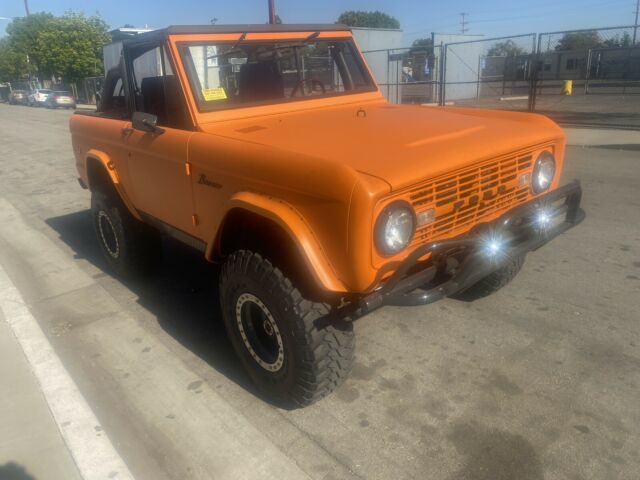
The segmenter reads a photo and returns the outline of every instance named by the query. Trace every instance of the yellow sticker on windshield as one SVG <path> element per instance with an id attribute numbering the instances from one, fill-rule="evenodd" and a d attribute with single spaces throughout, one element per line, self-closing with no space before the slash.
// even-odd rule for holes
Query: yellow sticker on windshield
<path id="1" fill-rule="evenodd" d="M 205 101 L 216 101 L 228 99 L 225 90 L 221 87 L 216 88 L 202 89 L 202 93 Z"/>

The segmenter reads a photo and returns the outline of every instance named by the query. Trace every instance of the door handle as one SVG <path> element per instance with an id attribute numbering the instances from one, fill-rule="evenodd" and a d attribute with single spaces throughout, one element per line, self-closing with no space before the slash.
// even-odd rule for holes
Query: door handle
<path id="1" fill-rule="evenodd" d="M 123 136 L 128 136 L 133 133 L 133 128 L 127 126 L 127 127 L 122 128 L 122 130 L 121 131 Z"/>

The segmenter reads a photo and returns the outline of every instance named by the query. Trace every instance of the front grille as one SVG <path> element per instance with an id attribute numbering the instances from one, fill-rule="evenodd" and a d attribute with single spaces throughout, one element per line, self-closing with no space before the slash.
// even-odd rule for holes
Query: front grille
<path id="1" fill-rule="evenodd" d="M 456 236 L 466 232 L 477 224 L 490 219 L 529 199 L 530 193 L 530 181 L 520 182 L 523 175 L 530 177 L 533 166 L 533 154 L 529 152 L 487 162 L 454 172 L 410 190 L 408 194 L 409 199 L 418 214 L 431 208 L 436 208 L 436 219 L 431 223 L 417 229 L 412 245 L 417 245 L 429 241 Z"/>

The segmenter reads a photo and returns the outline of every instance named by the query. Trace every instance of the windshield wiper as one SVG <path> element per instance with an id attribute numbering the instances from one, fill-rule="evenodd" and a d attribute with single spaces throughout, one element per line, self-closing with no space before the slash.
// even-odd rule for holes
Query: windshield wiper
<path id="1" fill-rule="evenodd" d="M 305 44 L 316 38 L 320 36 L 320 31 L 316 31 L 304 39 L 303 42 Z"/>
<path id="2" fill-rule="evenodd" d="M 280 45 L 276 45 L 266 51 L 275 51 L 285 49 L 294 48 L 298 48 L 306 46 L 309 42 L 319 37 L 321 32 L 317 31 L 308 36 L 300 42 L 296 43 L 286 44 Z M 241 36 L 233 45 L 229 50 L 223 53 L 213 55 L 206 58 L 210 59 L 217 58 L 227 56 L 236 53 L 244 53 L 244 51 L 236 48 L 246 39 L 247 33 L 248 32 L 244 32 Z"/>
<path id="3" fill-rule="evenodd" d="M 232 47 L 231 50 L 233 50 L 238 47 L 239 44 L 243 42 L 246 38 L 247 34 L 247 32 L 243 32 L 237 41 Z"/>
<path id="4" fill-rule="evenodd" d="M 228 51 L 220 54 L 216 54 L 211 56 L 208 56 L 207 59 L 211 59 L 229 55 L 233 53 L 244 53 L 240 50 L 236 50 L 239 44 L 243 42 L 246 38 L 247 34 L 247 32 L 243 32 L 239 38 Z"/>

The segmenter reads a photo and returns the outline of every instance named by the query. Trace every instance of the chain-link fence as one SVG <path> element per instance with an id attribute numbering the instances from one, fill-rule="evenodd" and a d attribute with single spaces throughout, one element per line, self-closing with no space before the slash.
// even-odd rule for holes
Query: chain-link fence
<path id="1" fill-rule="evenodd" d="M 634 26 L 566 31 L 540 34 L 538 38 L 538 54 L 537 69 L 532 88 L 531 109 L 545 114 L 564 124 L 585 124 L 640 128 L 640 43 Z"/>
<path id="2" fill-rule="evenodd" d="M 440 47 L 432 48 L 414 47 L 410 48 L 373 50 L 363 52 L 368 64 L 377 80 L 378 84 L 388 100 L 395 103 L 416 103 L 423 104 L 436 103 L 439 97 L 440 55 Z"/>
<path id="3" fill-rule="evenodd" d="M 450 105 L 541 112 L 564 124 L 583 124 L 635 128 L 640 128 L 640 33 L 635 26 L 556 32 L 464 41 L 450 41 L 434 48 L 410 48 L 369 51 L 364 54 L 382 90 L 390 102 Z"/>
<path id="4" fill-rule="evenodd" d="M 444 63 L 442 83 L 442 95 L 440 101 L 442 105 L 453 102 L 458 105 L 493 108 L 526 109 L 536 43 L 536 34 L 523 35 L 449 43 L 444 46 Z"/>

